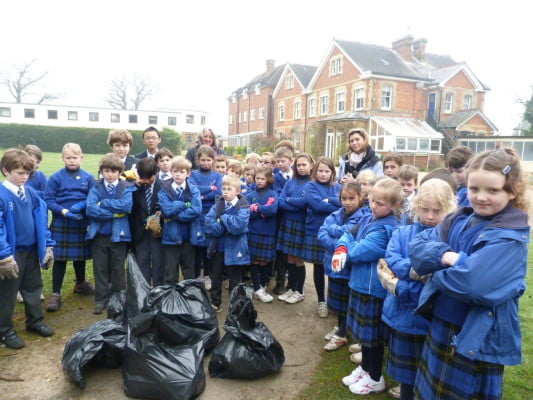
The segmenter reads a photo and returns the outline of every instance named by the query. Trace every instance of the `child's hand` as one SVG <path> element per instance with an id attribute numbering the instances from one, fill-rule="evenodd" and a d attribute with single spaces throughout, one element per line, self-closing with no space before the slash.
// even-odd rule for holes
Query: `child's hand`
<path id="1" fill-rule="evenodd" d="M 273 197 L 269 197 L 267 200 L 267 203 L 266 201 L 265 206 L 269 206 L 275 203 L 273 202 L 275 201 Z"/>
<path id="2" fill-rule="evenodd" d="M 257 212 L 259 204 L 257 203 L 252 203 L 254 204 L 250 204 L 249 209 L 252 212 Z"/>
<path id="3" fill-rule="evenodd" d="M 394 273 L 390 269 L 384 259 L 379 259 L 377 270 L 378 278 L 382 286 L 386 291 L 395 296 L 396 294 L 396 287 L 399 279 L 395 277 Z"/>
<path id="4" fill-rule="evenodd" d="M 6 257 L 8 258 L 0 260 L 0 280 L 7 279 L 14 279 L 18 278 L 19 268 L 13 256 Z"/>
<path id="5" fill-rule="evenodd" d="M 43 259 L 43 269 L 47 270 L 54 265 L 54 260 L 53 247 L 46 247 L 45 251 L 45 255 Z"/>
<path id="6" fill-rule="evenodd" d="M 344 267 L 346 262 L 347 254 L 347 250 L 345 246 L 339 246 L 339 247 L 335 249 L 332 260 L 332 268 L 334 272 L 340 272 Z"/>
<path id="7" fill-rule="evenodd" d="M 217 186 L 213 185 L 210 186 L 210 187 L 212 191 L 216 191 L 218 189 Z"/>
<path id="8" fill-rule="evenodd" d="M 459 258 L 459 254 L 455 252 L 449 251 L 445 252 L 444 252 L 441 258 L 441 262 L 443 265 L 447 265 L 450 266 L 454 265 L 458 258 Z"/>

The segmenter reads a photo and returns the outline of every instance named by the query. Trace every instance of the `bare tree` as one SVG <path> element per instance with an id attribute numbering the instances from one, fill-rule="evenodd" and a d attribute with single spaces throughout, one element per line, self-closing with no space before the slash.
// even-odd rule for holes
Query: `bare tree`
<path id="1" fill-rule="evenodd" d="M 22 103 L 24 98 L 30 95 L 39 96 L 35 93 L 31 92 L 37 85 L 45 79 L 48 74 L 48 71 L 39 74 L 34 71 L 36 60 L 36 58 L 30 62 L 18 67 L 15 67 L 13 73 L 4 72 L 0 72 L 0 84 L 6 86 L 9 92 L 14 99 L 16 103 Z M 41 104 L 45 101 L 58 99 L 63 96 L 59 94 L 48 93 L 44 92 L 39 98 L 36 104 Z"/>
<path id="2" fill-rule="evenodd" d="M 150 83 L 147 78 L 141 77 L 136 75 L 130 81 L 124 76 L 120 79 L 114 79 L 110 82 L 107 94 L 106 102 L 113 108 L 125 110 L 127 109 L 138 110 L 143 102 L 152 96 L 156 88 Z M 132 93 L 131 99 L 128 94 Z"/>

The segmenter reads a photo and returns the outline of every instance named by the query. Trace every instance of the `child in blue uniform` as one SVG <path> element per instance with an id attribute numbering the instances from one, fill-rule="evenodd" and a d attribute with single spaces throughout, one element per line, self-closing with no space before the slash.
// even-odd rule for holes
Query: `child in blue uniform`
<path id="1" fill-rule="evenodd" d="M 282 213 L 280 217 L 281 219 L 277 240 L 277 250 L 287 255 L 287 260 L 288 280 L 289 290 L 277 297 L 279 300 L 284 301 L 290 304 L 294 304 L 304 300 L 303 285 L 304 287 L 306 272 L 304 262 L 302 258 L 303 253 L 302 249 L 304 241 L 305 231 L 306 203 L 303 190 L 305 185 L 310 181 L 310 176 L 314 161 L 312 157 L 305 153 L 301 153 L 295 158 L 293 166 L 293 178 L 286 183 L 280 195 L 278 202 L 278 207 Z"/>
<path id="2" fill-rule="evenodd" d="M 504 365 L 515 365 L 521 362 L 521 338 L 518 314 L 518 299 L 524 293 L 529 231 L 524 179 L 519 158 L 512 148 L 481 152 L 469 161 L 467 180 L 469 207 L 459 208 L 455 213 L 448 215 L 438 227 L 422 232 L 410 244 L 409 251 L 412 268 L 418 277 L 431 274 L 420 295 L 418 311 L 432 316 L 415 381 L 415 397 L 425 399 L 502 399 Z"/>
<path id="3" fill-rule="evenodd" d="M 22 149 L 7 149 L 0 160 L 0 169 L 6 180 L 0 185 L 0 341 L 9 348 L 16 349 L 24 347 L 24 341 L 14 332 L 12 319 L 18 290 L 23 296 L 26 320 L 26 329 L 46 338 L 55 332 L 43 322 L 40 300 L 43 285 L 40 267 L 47 269 L 53 264 L 53 248 L 55 244 L 47 227 L 47 208 L 43 200 L 30 188 L 23 186 L 34 168 L 33 159 Z"/>
<path id="4" fill-rule="evenodd" d="M 440 223 L 447 214 L 455 210 L 456 204 L 455 194 L 449 184 L 440 179 L 430 179 L 420 186 L 419 191 L 410 204 L 409 210 L 413 224 L 401 226 L 394 231 L 387 247 L 385 258 L 386 263 L 380 262 L 378 269 L 378 276 L 382 285 L 388 292 L 383 307 L 382 319 L 391 329 L 387 362 L 387 373 L 395 380 L 401 383 L 401 399 L 414 399 L 413 386 L 423 344 L 429 323 L 426 319 L 419 315 L 414 314 L 423 285 L 421 281 L 409 279 L 410 264 L 408 244 L 413 237 L 419 233 Z"/>
<path id="5" fill-rule="evenodd" d="M 191 242 L 191 223 L 200 217 L 202 210 L 202 205 L 198 188 L 189 184 L 188 179 L 191 173 L 192 165 L 189 160 L 184 157 L 179 156 L 172 159 L 171 167 L 172 181 L 162 181 L 158 195 L 162 216 L 164 220 L 162 242 L 164 248 L 166 263 L 165 282 L 171 285 L 179 281 L 179 270 L 181 266 L 183 279 L 195 279 L 195 249 Z"/>
<path id="6" fill-rule="evenodd" d="M 68 143 L 63 146 L 61 157 L 64 163 L 65 167 L 51 175 L 47 183 L 44 198 L 52 215 L 52 221 L 50 225 L 50 230 L 56 242 L 54 249 L 54 262 L 52 274 L 52 294 L 46 305 L 46 310 L 50 312 L 57 311 L 61 304 L 61 290 L 66 270 L 67 261 L 72 261 L 76 279 L 76 283 L 73 289 L 74 293 L 94 295 L 94 286 L 87 281 L 85 273 L 86 260 L 92 258 L 89 243 L 84 239 L 87 231 L 88 221 L 85 215 L 86 202 L 89 191 L 94 185 L 94 176 L 80 168 L 83 157 L 82 149 L 78 144 Z"/>
<path id="7" fill-rule="evenodd" d="M 381 372 L 383 359 L 384 347 L 387 340 L 387 329 L 381 318 L 383 302 L 387 292 L 382 287 L 377 276 L 376 269 L 379 259 L 384 257 L 387 245 L 393 230 L 399 223 L 398 219 L 400 206 L 403 200 L 403 194 L 400 184 L 392 178 L 383 178 L 378 180 L 370 193 L 370 207 L 371 213 L 361 218 L 357 232 L 346 232 L 339 241 L 332 260 L 332 269 L 337 272 L 343 269 L 345 263 L 350 270 L 350 292 L 347 322 L 348 330 L 354 338 L 360 340 L 362 348 L 362 363 L 349 375 L 343 378 L 342 382 L 355 394 L 366 394 L 385 390 L 385 383 Z"/>
<path id="8" fill-rule="evenodd" d="M 34 170 L 30 174 L 28 180 L 25 185 L 30 187 L 34 189 L 41 198 L 43 198 L 47 181 L 45 174 L 38 170 L 42 161 L 42 151 L 38 146 L 29 144 L 25 146 L 24 150 L 31 156 L 34 161 Z"/>
<path id="9" fill-rule="evenodd" d="M 305 224 L 305 235 L 303 247 L 303 260 L 313 264 L 313 278 L 318 300 L 317 312 L 320 318 L 325 318 L 328 316 L 328 310 L 325 298 L 325 281 L 323 261 L 324 255 L 324 248 L 318 240 L 318 231 L 327 216 L 338 209 L 341 205 L 339 197 L 340 185 L 335 182 L 335 167 L 332 160 L 326 157 L 321 157 L 316 161 L 311 175 L 312 181 L 306 184 L 304 188 L 304 193 L 307 204 Z"/>
<path id="10" fill-rule="evenodd" d="M 472 152 L 468 147 L 460 145 L 453 148 L 446 154 L 445 161 L 446 166 L 452 174 L 457 184 L 457 204 L 459 207 L 470 206 L 467 194 L 466 180 L 467 176 L 467 163 L 473 156 Z"/>
<path id="11" fill-rule="evenodd" d="M 215 197 L 222 194 L 221 190 L 222 182 L 222 175 L 214 171 L 213 168 L 215 157 L 215 153 L 212 147 L 208 145 L 203 145 L 198 148 L 196 155 L 196 163 L 200 169 L 193 171 L 188 179 L 188 183 L 197 187 L 200 193 L 202 204 L 202 214 L 197 221 L 197 225 L 202 232 L 195 231 L 194 235 L 205 234 L 205 217 L 215 202 Z M 195 275 L 204 283 L 206 290 L 210 290 L 211 286 L 211 262 L 207 257 L 207 241 L 196 242 L 195 247 Z M 201 276 L 201 271 L 203 267 L 203 276 Z"/>
<path id="12" fill-rule="evenodd" d="M 251 261 L 250 271 L 256 298 L 263 302 L 268 303 L 272 301 L 273 297 L 265 291 L 269 280 L 269 264 L 275 258 L 276 219 L 278 204 L 278 197 L 276 192 L 271 187 L 273 180 L 271 169 L 261 166 L 256 168 L 255 180 L 256 189 L 246 194 L 246 198 L 250 204 L 250 219 L 248 237 L 248 242 Z"/>
<path id="13" fill-rule="evenodd" d="M 222 280 L 224 268 L 228 276 L 230 293 L 242 280 L 243 268 L 250 263 L 247 239 L 248 226 L 250 213 L 248 201 L 241 193 L 241 182 L 237 178 L 226 176 L 222 184 L 222 196 L 218 197 L 206 216 L 206 233 L 210 238 L 208 251 L 213 258 L 213 275 L 211 293 L 211 299 L 212 305 L 216 312 L 222 312 L 221 299 Z"/>
<path id="14" fill-rule="evenodd" d="M 119 178 L 124 166 L 123 161 L 114 154 L 109 153 L 102 158 L 99 163 L 99 172 L 103 177 L 90 189 L 87 200 L 86 213 L 89 219 L 89 223 L 86 238 L 91 241 L 91 249 L 93 257 L 93 273 L 95 281 L 95 306 L 92 314 L 100 314 L 104 311 L 113 292 L 119 292 L 125 288 L 125 281 L 124 266 L 131 235 L 128 216 L 132 208 L 132 192 L 136 189 L 134 185 Z"/>
<path id="15" fill-rule="evenodd" d="M 354 181 L 349 181 L 342 186 L 340 193 L 341 206 L 343 207 L 327 216 L 319 230 L 318 235 L 319 243 L 325 248 L 323 266 L 324 264 L 324 272 L 328 277 L 328 291 L 327 302 L 328 308 L 337 315 L 337 326 L 330 332 L 325 337 L 328 342 L 323 349 L 329 351 L 333 351 L 341 347 L 347 343 L 346 334 L 346 317 L 348 306 L 348 301 L 350 290 L 348 284 L 350 270 L 346 268 L 337 273 L 332 270 L 331 261 L 337 242 L 344 233 L 351 230 L 361 217 L 370 212 L 368 208 L 362 206 L 362 194 L 360 185 Z"/>

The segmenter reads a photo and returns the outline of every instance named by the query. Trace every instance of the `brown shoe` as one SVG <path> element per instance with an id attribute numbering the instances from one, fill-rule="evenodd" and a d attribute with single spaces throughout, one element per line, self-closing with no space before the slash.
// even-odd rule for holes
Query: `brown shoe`
<path id="1" fill-rule="evenodd" d="M 61 295 L 58 293 L 53 293 L 47 303 L 45 309 L 49 312 L 53 312 L 57 311 L 60 307 L 61 303 Z"/>
<path id="2" fill-rule="evenodd" d="M 73 293 L 88 295 L 94 295 L 95 291 L 95 289 L 93 285 L 89 282 L 85 281 L 83 282 L 75 285 L 73 289 Z"/>

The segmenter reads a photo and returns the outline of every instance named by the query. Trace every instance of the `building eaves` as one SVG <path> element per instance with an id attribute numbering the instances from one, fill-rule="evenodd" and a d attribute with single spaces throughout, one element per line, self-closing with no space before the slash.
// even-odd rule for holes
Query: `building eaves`
<path id="1" fill-rule="evenodd" d="M 358 112 L 352 112 L 348 113 L 338 114 L 318 120 L 318 122 L 336 122 L 354 120 L 361 120 L 368 121 L 369 117 L 362 113 Z"/>
<path id="2" fill-rule="evenodd" d="M 453 114 L 445 121 L 439 124 L 439 128 L 444 129 L 459 129 L 462 125 L 466 123 L 472 118 L 477 115 L 485 121 L 491 128 L 494 132 L 498 131 L 497 127 L 493 124 L 483 112 L 479 110 L 463 110 L 457 112 Z"/>

